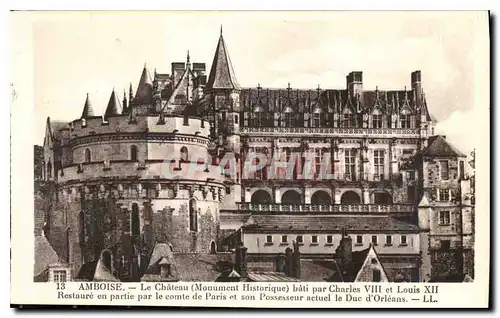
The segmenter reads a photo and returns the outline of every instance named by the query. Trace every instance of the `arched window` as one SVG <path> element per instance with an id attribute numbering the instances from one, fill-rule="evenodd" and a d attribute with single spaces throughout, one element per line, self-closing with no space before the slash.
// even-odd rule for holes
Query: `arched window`
<path id="1" fill-rule="evenodd" d="M 214 241 L 212 241 L 210 247 L 210 253 L 212 254 L 216 254 L 216 245 Z"/>
<path id="2" fill-rule="evenodd" d="M 258 190 L 254 192 L 251 197 L 251 203 L 258 204 L 268 204 L 272 203 L 272 199 L 270 194 L 266 191 L 262 190 Z"/>
<path id="3" fill-rule="evenodd" d="M 191 199 L 189 202 L 189 219 L 190 231 L 197 232 L 198 230 L 197 222 L 198 220 L 197 216 L 196 201 L 195 199 Z"/>
<path id="4" fill-rule="evenodd" d="M 314 193 L 311 198 L 311 204 L 318 205 L 322 205 L 331 204 L 331 198 L 329 194 L 325 191 L 319 190 Z"/>
<path id="5" fill-rule="evenodd" d="M 49 162 L 47 165 L 47 178 L 50 179 L 52 178 L 52 165 L 50 161 Z"/>
<path id="6" fill-rule="evenodd" d="M 301 204 L 301 196 L 297 191 L 291 190 L 287 190 L 289 191 L 284 192 L 281 199 L 281 203 L 284 204 Z"/>
<path id="7" fill-rule="evenodd" d="M 134 236 L 139 236 L 140 234 L 140 223 L 139 208 L 137 203 L 133 203 L 132 205 L 131 222 L 131 235 Z"/>
<path id="8" fill-rule="evenodd" d="M 79 243 L 81 246 L 85 245 L 85 216 L 83 211 L 82 210 L 79 214 L 79 221 L 78 219 L 79 225 L 79 233 L 78 231 L 79 237 Z"/>
<path id="9" fill-rule="evenodd" d="M 180 153 L 181 157 L 181 161 L 183 162 L 187 162 L 188 160 L 188 151 L 187 147 L 183 146 L 185 147 L 182 147 Z"/>
<path id="10" fill-rule="evenodd" d="M 88 149 L 85 149 L 85 161 L 86 163 L 90 163 L 91 161 L 91 153 L 90 149 L 86 148 Z"/>
<path id="11" fill-rule="evenodd" d="M 359 204 L 361 203 L 361 199 L 359 195 L 356 192 L 352 191 L 347 191 L 342 195 L 341 200 L 341 204 Z"/>
<path id="12" fill-rule="evenodd" d="M 137 161 L 137 146 L 133 145 L 130 148 L 130 160 L 133 161 Z"/>

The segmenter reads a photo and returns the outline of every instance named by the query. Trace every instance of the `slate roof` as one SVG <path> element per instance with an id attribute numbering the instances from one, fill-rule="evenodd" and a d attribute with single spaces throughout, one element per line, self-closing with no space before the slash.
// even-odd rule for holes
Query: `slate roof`
<path id="1" fill-rule="evenodd" d="M 300 89 L 291 87 L 287 88 L 271 88 L 255 87 L 253 88 L 242 88 L 240 98 L 242 107 L 247 111 L 252 111 L 259 105 L 264 111 L 283 112 L 286 107 L 291 107 L 294 111 L 301 112 L 313 112 L 317 108 L 321 108 L 324 112 L 339 113 L 351 104 L 356 107 L 359 101 L 360 110 L 369 112 L 373 111 L 376 105 L 384 113 L 398 113 L 406 107 L 411 112 L 415 112 L 418 107 L 422 106 L 427 110 L 425 98 L 416 98 L 414 91 L 396 90 L 389 90 L 385 91 L 377 90 L 365 90 L 359 95 L 359 99 L 353 98 L 349 100 L 348 91 L 345 89 Z"/>
<path id="2" fill-rule="evenodd" d="M 467 157 L 453 146 L 449 143 L 446 140 L 443 136 L 438 135 L 436 136 L 430 136 L 428 142 L 428 146 L 424 149 L 422 153 L 424 157 Z"/>
<path id="3" fill-rule="evenodd" d="M 348 267 L 342 268 L 338 262 L 334 260 L 334 265 L 335 269 L 333 273 L 326 281 L 333 282 L 354 282 L 355 279 L 360 270 L 363 265 L 370 250 L 370 248 L 359 251 L 352 251 L 352 261 Z"/>
<path id="4" fill-rule="evenodd" d="M 121 113 L 121 104 L 114 89 L 113 88 L 104 116 L 105 121 L 108 117 L 118 115 Z"/>
<path id="5" fill-rule="evenodd" d="M 174 259 L 179 269 L 178 272 L 178 277 L 179 281 L 215 281 L 220 276 L 222 271 L 221 264 L 232 262 L 232 254 L 198 254 L 190 253 L 188 254 L 174 253 Z"/>
<path id="6" fill-rule="evenodd" d="M 357 231 L 383 231 L 387 232 L 394 231 L 419 231 L 418 226 L 398 219 L 386 216 L 354 217 L 356 216 L 325 216 L 289 215 L 251 215 L 245 226 L 245 232 L 282 232 L 287 230 L 294 231 L 336 231 L 341 232 L 343 227 L 350 232 Z"/>
<path id="7" fill-rule="evenodd" d="M 245 223 L 248 219 L 250 215 L 251 214 L 231 214 L 221 213 L 220 216 L 220 223 Z"/>
<path id="8" fill-rule="evenodd" d="M 39 275 L 46 270 L 47 270 L 49 265 L 54 264 L 59 262 L 59 258 L 57 254 L 45 236 L 41 235 L 37 235 L 39 236 L 35 236 L 35 261 L 33 270 L 34 277 Z"/>
<path id="9" fill-rule="evenodd" d="M 210 72 L 206 86 L 206 88 L 219 88 L 236 89 L 240 89 L 240 86 L 236 78 L 224 40 L 221 32 L 218 43 L 215 53 Z"/>
<path id="10" fill-rule="evenodd" d="M 89 94 L 87 92 L 87 94 L 84 106 L 82 113 L 81 118 L 87 118 L 92 117 L 94 116 L 94 112 L 89 98 Z"/>
<path id="11" fill-rule="evenodd" d="M 134 103 L 137 104 L 147 104 L 151 103 L 152 99 L 153 85 L 151 77 L 147 68 L 145 64 L 144 66 L 136 92 L 134 99 Z"/>

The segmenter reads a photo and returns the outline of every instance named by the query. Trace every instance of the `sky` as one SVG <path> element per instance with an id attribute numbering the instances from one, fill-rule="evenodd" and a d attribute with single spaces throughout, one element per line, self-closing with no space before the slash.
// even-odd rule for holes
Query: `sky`
<path id="1" fill-rule="evenodd" d="M 245 87 L 286 87 L 288 83 L 294 88 L 345 88 L 345 76 L 351 71 L 363 71 L 363 89 L 410 89 L 410 73 L 415 70 L 422 70 L 422 83 L 430 111 L 439 122 L 437 128 L 438 133 L 445 134 L 462 152 L 469 152 L 474 146 L 474 126 L 469 123 L 479 120 L 480 110 L 488 106 L 477 102 L 474 92 L 477 81 L 474 70 L 478 60 L 476 52 L 485 48 L 477 46 L 477 35 L 488 31 L 478 21 L 478 13 L 468 12 L 276 12 L 83 12 L 61 13 L 49 12 L 32 14 L 32 32 L 34 96 L 36 119 L 35 131 L 41 144 L 44 135 L 46 118 L 70 121 L 80 117 L 87 92 L 96 114 L 103 114 L 113 88 L 122 96 L 131 82 L 135 91 L 145 62 L 152 75 L 155 68 L 160 73 L 170 73 L 170 62 L 185 62 L 188 49 L 193 62 L 205 62 L 209 72 L 221 26 L 238 82 Z"/>

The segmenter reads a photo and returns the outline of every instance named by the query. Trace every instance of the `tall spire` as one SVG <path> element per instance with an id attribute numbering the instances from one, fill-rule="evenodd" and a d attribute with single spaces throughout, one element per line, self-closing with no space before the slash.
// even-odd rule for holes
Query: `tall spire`
<path id="1" fill-rule="evenodd" d="M 111 116 L 119 115 L 120 113 L 120 109 L 121 107 L 120 102 L 115 92 L 114 87 L 113 89 L 104 115 L 104 119 L 106 120 Z"/>
<path id="2" fill-rule="evenodd" d="M 152 98 L 153 87 L 153 83 L 150 75 L 145 63 L 137 89 L 134 101 L 137 103 L 142 103 L 146 104 L 151 102 Z"/>
<path id="3" fill-rule="evenodd" d="M 124 88 L 123 101 L 123 107 L 122 114 L 127 114 L 128 109 L 127 104 L 127 96 L 126 91 Z"/>
<path id="4" fill-rule="evenodd" d="M 240 85 L 236 79 L 232 65 L 230 59 L 227 48 L 224 41 L 222 34 L 222 26 L 221 28 L 221 33 L 212 64 L 211 69 L 206 86 L 206 88 L 213 89 L 221 88 L 224 89 L 240 89 Z"/>
<path id="5" fill-rule="evenodd" d="M 82 113 L 81 119 L 82 118 L 86 118 L 94 116 L 94 112 L 92 108 L 92 106 L 89 99 L 89 94 L 87 93 L 86 99 Z"/>

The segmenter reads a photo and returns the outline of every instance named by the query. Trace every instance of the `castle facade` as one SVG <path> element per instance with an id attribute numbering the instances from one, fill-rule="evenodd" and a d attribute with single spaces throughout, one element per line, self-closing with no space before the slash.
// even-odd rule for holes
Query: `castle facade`
<path id="1" fill-rule="evenodd" d="M 434 132 L 436 122 L 429 112 L 420 71 L 411 72 L 409 88 L 399 90 L 364 90 L 362 72 L 354 71 L 346 76 L 346 87 L 339 89 L 322 88 L 296 89 L 290 84 L 282 89 L 259 87 L 243 89 L 238 82 L 221 32 L 208 77 L 205 63 L 190 63 L 189 52 L 186 62 L 173 62 L 170 74 L 150 73 L 145 65 L 135 94 L 132 87 L 120 102 L 117 92 L 112 92 L 103 116 L 94 114 L 89 95 L 85 101 L 81 117 L 69 123 L 47 119 L 42 170 L 43 193 L 48 200 L 43 204 L 45 236 L 59 256 L 69 264 L 68 276 L 77 277 L 88 264 L 102 261 L 114 278 L 124 281 L 139 281 L 151 265 L 151 256 L 156 245 L 168 246 L 173 254 L 214 254 L 227 252 L 242 244 L 246 246 L 249 258 L 259 263 L 271 259 L 294 242 L 300 245 L 302 257 L 313 259 L 336 259 L 341 238 L 349 234 L 354 252 L 373 248 L 383 264 L 389 281 L 421 281 L 467 274 L 473 278 L 474 215 L 473 196 L 466 170 L 466 156 Z"/>

